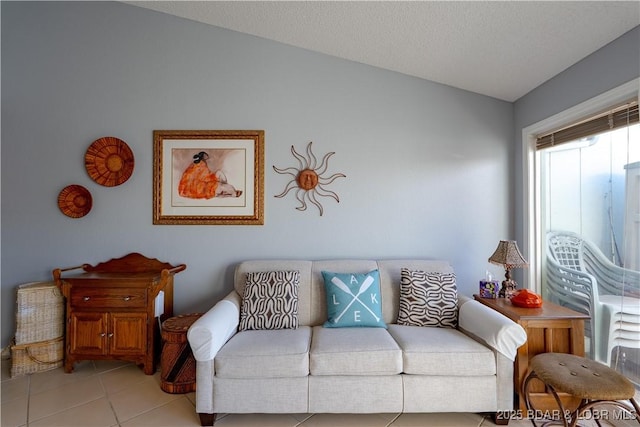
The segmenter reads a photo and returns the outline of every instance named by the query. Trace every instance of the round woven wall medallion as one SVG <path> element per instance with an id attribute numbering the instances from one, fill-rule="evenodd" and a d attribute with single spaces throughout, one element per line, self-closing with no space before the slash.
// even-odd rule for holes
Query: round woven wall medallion
<path id="1" fill-rule="evenodd" d="M 128 145 L 123 141 L 115 137 L 103 137 L 93 142 L 89 147 L 85 155 L 85 166 L 88 173 L 95 182 L 101 185 L 109 187 L 120 185 L 129 179 L 133 172 L 134 166 L 134 156 L 132 151 Z"/>
<path id="2" fill-rule="evenodd" d="M 90 192 L 85 187 L 78 185 L 69 185 L 60 192 L 58 198 L 58 205 L 62 213 L 67 216 L 73 218 L 79 218 L 88 214 L 92 207 L 92 197 Z"/>

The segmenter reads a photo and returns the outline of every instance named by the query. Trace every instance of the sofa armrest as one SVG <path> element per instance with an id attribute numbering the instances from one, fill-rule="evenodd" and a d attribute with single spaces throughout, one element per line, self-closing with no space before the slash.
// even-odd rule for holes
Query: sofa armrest
<path id="1" fill-rule="evenodd" d="M 233 291 L 216 304 L 207 312 L 196 321 L 188 330 L 187 337 L 195 358 L 199 362 L 213 360 L 219 350 L 237 331 L 240 315 L 240 296 L 234 291 Z"/>
<path id="2" fill-rule="evenodd" d="M 474 300 L 469 299 L 465 301 L 460 305 L 459 314 L 459 328 L 481 340 L 487 345 L 511 360 L 514 361 L 517 354 L 517 349 L 526 342 L 527 338 L 526 332 L 520 325 L 498 312 Z"/>

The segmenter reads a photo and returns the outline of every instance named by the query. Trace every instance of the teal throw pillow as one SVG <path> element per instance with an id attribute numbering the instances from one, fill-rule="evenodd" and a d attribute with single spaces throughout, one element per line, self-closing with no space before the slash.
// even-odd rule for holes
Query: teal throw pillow
<path id="1" fill-rule="evenodd" d="M 366 274 L 322 272 L 324 280 L 327 300 L 327 314 L 328 320 L 324 323 L 325 327 L 333 328 L 344 327 L 387 327 L 382 318 L 379 270 L 374 270 Z"/>

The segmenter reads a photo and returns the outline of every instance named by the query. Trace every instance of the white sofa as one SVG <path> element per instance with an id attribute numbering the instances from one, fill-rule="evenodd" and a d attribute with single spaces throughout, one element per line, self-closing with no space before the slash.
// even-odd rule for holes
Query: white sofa
<path id="1" fill-rule="evenodd" d="M 317 261 L 297 260 L 256 260 L 240 262 L 235 269 L 234 289 L 193 324 L 187 334 L 196 362 L 196 406 L 202 425 L 214 425 L 216 413 L 389 413 L 412 412 L 469 412 L 498 414 L 495 421 L 505 425 L 509 419 L 499 416 L 513 410 L 513 362 L 518 347 L 526 341 L 526 333 L 518 324 L 468 297 L 458 295 L 458 328 L 403 326 L 395 324 L 399 309 L 399 281 L 402 268 L 432 272 L 453 273 L 452 267 L 445 261 L 423 260 L 342 260 Z M 238 331 L 243 292 L 247 272 L 299 270 L 298 307 L 299 326 L 295 329 Z M 349 273 L 365 273 L 379 270 L 383 318 L 389 328 L 324 328 L 323 324 L 327 319 L 327 305 L 322 271 Z"/>

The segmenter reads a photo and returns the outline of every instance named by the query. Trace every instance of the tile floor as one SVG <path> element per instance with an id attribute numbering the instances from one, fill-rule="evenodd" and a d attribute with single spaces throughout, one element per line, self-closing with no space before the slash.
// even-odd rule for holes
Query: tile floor
<path id="1" fill-rule="evenodd" d="M 95 362 L 87 361 L 77 364 L 73 374 L 65 374 L 62 368 L 41 373 L 10 378 L 10 360 L 2 359 L 1 408 L 0 426 L 5 427 L 23 426 L 36 427 L 143 427 L 176 427 L 199 426 L 199 420 L 195 411 L 194 394 L 168 394 L 161 391 L 159 373 L 148 377 L 135 365 L 118 362 Z M 491 419 L 477 414 L 368 414 L 364 415 L 312 414 L 283 414 L 219 415 L 216 426 L 225 427 L 387 427 L 480 427 L 493 426 Z M 511 427 L 531 426 L 530 421 L 519 420 L 508 423 Z M 606 426 L 628 426 L 638 424 L 619 424 L 602 423 Z"/>

